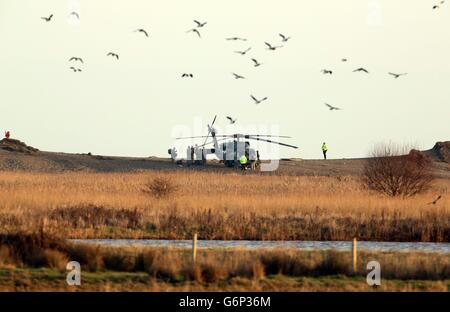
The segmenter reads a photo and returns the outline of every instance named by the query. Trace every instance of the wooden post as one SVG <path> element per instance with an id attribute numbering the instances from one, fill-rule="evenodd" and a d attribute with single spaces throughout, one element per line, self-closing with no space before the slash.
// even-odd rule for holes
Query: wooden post
<path id="1" fill-rule="evenodd" d="M 355 238 L 353 239 L 352 248 L 353 266 L 353 273 L 356 274 L 357 270 L 357 239 Z"/>
<path id="2" fill-rule="evenodd" d="M 192 251 L 192 258 L 194 264 L 196 261 L 197 245 L 197 233 L 195 233 L 193 238 Z"/>

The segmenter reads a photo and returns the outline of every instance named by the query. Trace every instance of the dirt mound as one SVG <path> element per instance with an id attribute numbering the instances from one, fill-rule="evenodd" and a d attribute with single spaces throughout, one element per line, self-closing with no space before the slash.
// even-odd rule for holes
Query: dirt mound
<path id="1" fill-rule="evenodd" d="M 37 149 L 32 147 L 25 144 L 25 143 L 18 140 L 12 139 L 5 139 L 7 138 L 0 140 L 0 149 L 7 150 L 5 151 L 24 153 L 29 154 L 34 153 L 40 151 Z"/>
<path id="2" fill-rule="evenodd" d="M 445 141 L 447 142 L 437 142 L 433 148 L 431 150 L 427 151 L 427 155 L 428 154 L 436 160 L 447 163 L 450 163 L 450 141 Z"/>

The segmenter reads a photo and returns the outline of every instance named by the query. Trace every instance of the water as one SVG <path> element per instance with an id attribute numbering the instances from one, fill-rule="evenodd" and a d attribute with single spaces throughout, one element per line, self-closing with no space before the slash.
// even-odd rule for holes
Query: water
<path id="1" fill-rule="evenodd" d="M 273 248 L 290 248 L 304 250 L 350 250 L 352 245 L 351 241 L 257 241 L 235 240 L 198 240 L 198 248 L 245 248 L 250 249 Z M 433 252 L 450 253 L 450 243 L 433 243 L 411 242 L 384 242 L 358 241 L 358 250 L 379 251 L 412 251 Z M 99 244 L 100 245 L 121 247 L 122 246 L 140 246 L 163 247 L 188 248 L 192 248 L 192 240 L 148 240 L 144 239 L 140 240 L 126 239 L 77 239 L 71 241 L 77 243 Z"/>

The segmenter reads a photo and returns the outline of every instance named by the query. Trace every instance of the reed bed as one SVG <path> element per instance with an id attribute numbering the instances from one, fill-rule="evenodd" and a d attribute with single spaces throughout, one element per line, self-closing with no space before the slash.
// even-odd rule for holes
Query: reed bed
<path id="1" fill-rule="evenodd" d="M 258 280 L 267 276 L 278 275 L 294 277 L 314 277 L 339 275 L 365 277 L 367 273 L 365 265 L 374 259 L 380 263 L 383 279 L 410 280 L 450 280 L 450 255 L 437 253 L 405 252 L 360 252 L 358 270 L 353 273 L 351 252 L 333 251 L 303 251 L 291 249 L 263 249 L 259 250 L 239 249 L 199 249 L 196 262 L 192 261 L 190 250 L 160 247 L 127 247 L 123 248 L 75 244 L 41 234 L 17 234 L 0 235 L 0 267 L 46 267 L 64 271 L 69 261 L 79 261 L 84 272 L 103 272 L 107 271 L 128 272 L 146 272 L 148 276 L 165 282 L 174 283 L 193 281 L 204 283 L 212 283 L 229 280 L 237 277 Z"/>
<path id="2" fill-rule="evenodd" d="M 436 180 L 431 189 L 426 193 L 409 198 L 392 198 L 371 192 L 363 188 L 358 177 L 314 177 L 228 173 L 194 172 L 190 171 L 162 172 L 153 171 L 130 173 L 92 173 L 84 172 L 48 173 L 0 172 L 1 203 L 0 208 L 0 233 L 31 232 L 43 229 L 50 234 L 55 233 L 67 238 L 149 238 L 190 239 L 195 232 L 203 239 L 298 240 L 349 240 L 356 236 L 361 240 L 450 242 L 450 180 Z M 169 184 L 170 191 L 158 195 L 152 193 L 154 189 L 161 189 L 158 180 Z M 440 193 L 443 198 L 433 206 L 429 204 Z"/>

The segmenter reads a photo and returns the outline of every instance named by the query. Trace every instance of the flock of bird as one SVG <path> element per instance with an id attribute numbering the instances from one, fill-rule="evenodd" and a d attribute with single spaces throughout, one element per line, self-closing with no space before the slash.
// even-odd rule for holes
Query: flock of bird
<path id="1" fill-rule="evenodd" d="M 199 30 L 206 26 L 207 22 L 201 22 L 194 19 L 195 27 L 188 30 L 187 33 L 192 33 L 198 36 L 198 38 L 203 38 Z M 264 42 L 267 50 L 275 51 L 285 46 L 283 45 L 274 45 L 268 42 Z M 69 58 L 69 62 L 76 64 L 84 64 L 83 58 L 73 56 Z M 251 94 L 250 96 L 254 103 L 255 104 L 260 104 L 268 99 L 267 95 L 266 97 L 258 98 Z M 252 46 L 242 51 L 233 51 L 238 55 L 245 56 L 252 50 Z M 227 37 L 226 41 L 239 41 L 246 42 L 247 38 L 237 37 Z M 279 37 L 281 38 L 281 43 L 285 44 L 292 38 L 283 34 L 279 33 Z M 406 73 L 398 73 L 388 72 L 389 75 L 396 79 L 397 79 L 408 74 Z M 149 38 L 148 32 L 143 28 L 139 28 L 133 31 L 139 33 Z M 369 70 L 363 67 L 359 67 L 352 71 L 357 72 L 369 74 Z M 254 67 L 258 67 L 264 64 L 254 58 L 250 58 Z M 324 104 L 330 111 L 341 110 L 341 108 L 325 103 Z M 330 69 L 322 69 L 321 72 L 325 75 L 332 75 L 335 73 Z M 445 0 L 441 0 L 438 4 L 433 5 L 432 9 L 435 10 L 440 8 L 445 2 Z M 54 16 L 52 13 L 47 17 L 42 17 L 40 18 L 46 22 L 51 22 Z M 105 55 L 119 60 L 119 54 L 112 52 L 110 52 Z M 230 124 L 236 124 L 237 119 L 227 115 L 226 117 Z M 246 79 L 245 77 L 239 74 L 232 72 L 233 77 L 237 80 L 242 79 Z M 68 68 L 74 72 L 82 72 L 82 68 L 71 66 Z M 195 76 L 191 73 L 184 73 L 180 76 L 183 78 L 192 78 Z M 436 199 L 427 204 L 429 205 L 435 205 L 442 197 L 440 194 Z M 74 17 L 80 20 L 80 15 L 76 12 L 72 12 L 68 15 Z M 347 62 L 348 58 L 342 58 L 340 62 Z"/>
<path id="2" fill-rule="evenodd" d="M 283 44 L 277 45 L 268 42 L 264 42 L 267 50 L 271 51 L 275 51 L 283 47 L 291 38 L 279 32 L 280 42 Z M 201 30 L 207 25 L 206 21 L 193 20 L 195 26 L 185 32 L 195 34 L 198 38 L 202 38 Z M 258 98 L 251 94 L 250 96 L 254 104 L 258 105 L 269 99 L 267 96 L 260 98 Z M 79 57 L 71 56 L 68 61 L 77 64 L 84 64 L 83 59 Z M 247 49 L 239 51 L 233 51 L 235 53 L 245 57 L 252 49 L 252 47 L 248 47 Z M 247 38 L 237 37 L 229 37 L 224 40 L 231 41 L 239 41 L 246 42 Z M 389 75 L 396 79 L 397 79 L 408 74 L 406 73 L 400 73 L 388 72 Z M 139 28 L 133 31 L 139 33 L 149 38 L 149 33 L 143 28 Z M 359 67 L 352 71 L 356 73 L 358 72 L 368 74 L 370 71 L 363 67 Z M 342 108 L 325 103 L 323 104 L 331 111 L 338 110 L 342 110 Z M 258 67 L 264 65 L 255 58 L 250 58 L 254 67 Z M 334 71 L 330 69 L 322 69 L 321 72 L 325 75 L 333 75 Z M 233 77 L 237 80 L 246 79 L 245 76 L 232 72 Z M 439 9 L 445 2 L 445 0 L 441 0 L 438 4 L 433 5 L 432 10 Z M 42 17 L 40 18 L 46 22 L 51 22 L 54 16 L 52 13 L 47 17 Z M 105 55 L 119 60 L 119 55 L 113 52 L 109 52 Z M 68 68 L 74 72 L 82 72 L 81 67 L 71 66 Z M 180 76 L 183 78 L 194 78 L 193 73 L 184 73 Z M 76 12 L 71 12 L 68 17 L 74 17 L 80 20 L 80 15 Z M 237 119 L 227 116 L 226 118 L 229 120 L 230 124 L 234 124 Z M 342 58 L 341 62 L 347 62 L 348 58 Z"/>

